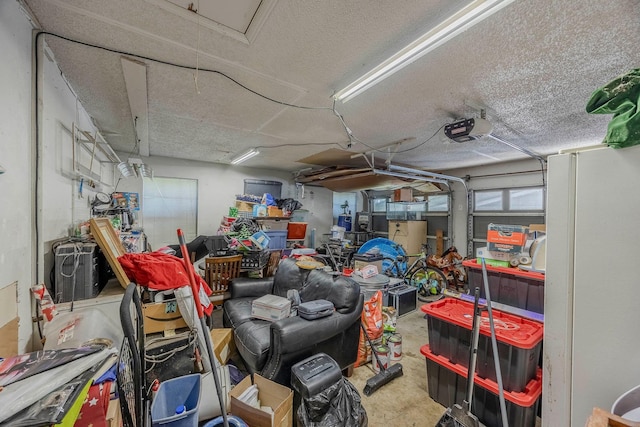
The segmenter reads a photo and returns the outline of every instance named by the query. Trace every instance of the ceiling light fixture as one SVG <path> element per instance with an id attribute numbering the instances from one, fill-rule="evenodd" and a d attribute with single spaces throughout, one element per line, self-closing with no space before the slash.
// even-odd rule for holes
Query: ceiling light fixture
<path id="1" fill-rule="evenodd" d="M 131 165 L 125 162 L 120 162 L 117 166 L 120 172 L 124 178 L 127 178 L 135 175 L 135 173 Z"/>
<path id="2" fill-rule="evenodd" d="M 245 161 L 259 154 L 259 151 L 256 149 L 251 149 L 243 154 L 231 160 L 230 164 L 235 165 L 236 165 Z"/>
<path id="3" fill-rule="evenodd" d="M 475 0 L 417 39 L 364 75 L 334 95 L 334 99 L 346 102 L 395 73 L 467 29 L 478 23 L 514 1 L 515 0 Z"/>
<path id="4" fill-rule="evenodd" d="M 120 172 L 124 178 L 134 177 L 132 176 L 138 177 L 153 178 L 153 171 L 151 167 L 147 164 L 143 163 L 142 160 L 134 158 L 129 158 L 127 162 L 120 162 L 117 166 Z"/>

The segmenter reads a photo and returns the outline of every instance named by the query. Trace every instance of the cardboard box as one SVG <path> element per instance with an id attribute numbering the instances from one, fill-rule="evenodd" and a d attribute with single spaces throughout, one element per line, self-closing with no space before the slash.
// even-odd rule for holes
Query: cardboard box
<path id="1" fill-rule="evenodd" d="M 289 317 L 291 305 L 291 301 L 286 298 L 270 294 L 256 299 L 252 303 L 251 315 L 255 318 L 270 321 L 274 321 Z"/>
<path id="2" fill-rule="evenodd" d="M 147 334 L 162 332 L 173 331 L 180 328 L 186 328 L 187 325 L 181 314 L 176 300 L 168 300 L 163 302 L 143 304 L 142 308 L 144 319 L 144 332 Z"/>
<path id="3" fill-rule="evenodd" d="M 247 376 L 237 385 L 230 391 L 231 403 L 231 414 L 241 418 L 244 422 L 252 427 L 292 427 L 293 423 L 293 391 L 289 388 L 264 378 L 257 374 L 251 376 Z M 273 414 L 267 412 L 242 402 L 238 398 L 243 392 L 253 384 L 256 384 L 258 388 L 258 397 L 261 406 L 268 406 L 272 408 Z"/>
<path id="4" fill-rule="evenodd" d="M 216 329 L 211 329 L 210 334 L 214 349 L 214 353 L 222 365 L 226 364 L 236 350 L 235 343 L 233 336 L 233 332 L 232 328 L 220 328 Z"/>
<path id="5" fill-rule="evenodd" d="M 366 256 L 362 254 L 354 254 L 353 258 L 354 266 L 354 270 L 360 270 L 368 265 L 375 265 L 380 273 L 383 271 L 383 255 L 370 256 Z"/>
<path id="6" fill-rule="evenodd" d="M 393 201 L 396 202 L 409 202 L 413 201 L 413 196 L 412 189 L 410 188 L 401 188 L 403 189 L 398 189 L 394 191 L 394 196 Z"/>
<path id="7" fill-rule="evenodd" d="M 284 215 L 282 209 L 280 209 L 275 206 L 268 206 L 267 209 L 267 216 L 270 217 L 283 217 Z"/>
<path id="8" fill-rule="evenodd" d="M 517 225 L 504 225 L 492 223 L 488 225 L 487 238 L 487 247 L 489 251 L 505 252 L 512 253 L 520 253 L 524 250 L 528 233 L 528 227 Z"/>
<path id="9" fill-rule="evenodd" d="M 110 401 L 107 409 L 106 418 L 106 425 L 109 427 L 122 427 L 122 418 L 120 404 L 117 398 Z"/>

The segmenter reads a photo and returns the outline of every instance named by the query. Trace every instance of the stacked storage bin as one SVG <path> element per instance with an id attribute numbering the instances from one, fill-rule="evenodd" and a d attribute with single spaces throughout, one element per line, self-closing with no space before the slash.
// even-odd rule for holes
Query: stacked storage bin
<path id="1" fill-rule="evenodd" d="M 543 314 L 544 302 L 544 289 L 545 275 L 540 273 L 534 272 L 524 271 L 517 268 L 507 267 L 500 267 L 487 265 L 487 272 L 490 294 L 492 301 L 508 305 L 537 313 Z M 466 267 L 469 289 L 473 289 L 478 286 L 481 291 L 481 297 L 485 299 L 481 264 L 475 260 L 465 260 L 462 264 Z"/>
<path id="2" fill-rule="evenodd" d="M 422 311 L 427 314 L 429 344 L 422 347 L 420 352 L 426 357 L 429 396 L 446 407 L 463 401 L 466 391 L 467 375 L 473 318 L 473 304 L 453 298 L 447 298 L 422 306 Z M 542 389 L 542 376 L 539 364 L 544 327 L 540 323 L 494 309 L 493 314 L 498 346 L 498 356 L 500 363 L 509 423 L 521 427 L 535 426 Z M 490 327 L 487 313 L 483 312 L 481 324 L 472 408 L 472 412 L 487 426 L 501 426 L 499 407 L 499 395 L 492 348 Z"/>

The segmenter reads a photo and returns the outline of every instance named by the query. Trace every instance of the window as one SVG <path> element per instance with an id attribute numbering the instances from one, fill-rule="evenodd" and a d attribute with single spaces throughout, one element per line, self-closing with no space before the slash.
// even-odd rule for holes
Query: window
<path id="1" fill-rule="evenodd" d="M 499 211 L 503 210 L 503 191 L 483 191 L 481 192 L 475 192 L 475 211 Z"/>
<path id="2" fill-rule="evenodd" d="M 167 178 L 156 177 L 152 179 L 143 178 L 143 205 L 145 233 L 149 243 L 154 249 L 171 244 L 177 244 L 178 240 L 176 231 L 179 227 L 184 233 L 186 242 L 193 240 L 197 235 L 197 180 L 189 179 Z"/>
<path id="3" fill-rule="evenodd" d="M 356 212 L 356 204 L 357 200 L 356 193 L 346 192 L 342 193 L 334 192 L 333 195 L 333 215 L 334 223 L 337 224 L 341 215 L 350 215 Z"/>
<path id="4" fill-rule="evenodd" d="M 544 194 L 542 188 L 533 188 L 531 189 L 521 189 L 509 190 L 509 208 L 513 211 L 538 211 L 544 209 Z"/>
<path id="5" fill-rule="evenodd" d="M 535 187 L 531 188 L 525 188 L 511 189 L 474 191 L 474 211 L 479 212 L 540 212 L 544 211 L 544 191 L 542 187 Z"/>
<path id="6" fill-rule="evenodd" d="M 450 196 L 447 194 L 440 194 L 438 195 L 431 195 L 427 197 L 427 208 L 428 212 L 449 212 L 449 202 Z"/>
<path id="7" fill-rule="evenodd" d="M 545 224 L 545 192 L 544 187 L 525 187 L 521 188 L 495 189 L 489 190 L 477 190 L 473 192 L 473 208 L 470 214 L 470 226 L 468 238 L 468 254 L 473 255 L 478 247 L 486 246 L 486 238 L 487 228 L 490 223 L 514 225 Z"/>
<path id="8" fill-rule="evenodd" d="M 372 212 L 381 212 L 386 213 L 387 207 L 387 201 L 390 199 L 386 197 L 384 198 L 374 198 L 371 203 L 372 205 Z"/>

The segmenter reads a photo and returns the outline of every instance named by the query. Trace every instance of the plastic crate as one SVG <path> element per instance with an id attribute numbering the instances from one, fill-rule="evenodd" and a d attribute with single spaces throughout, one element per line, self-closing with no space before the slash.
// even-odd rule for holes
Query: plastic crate
<path id="1" fill-rule="evenodd" d="M 294 240 L 298 240 L 305 239 L 307 226 L 307 223 L 303 222 L 289 222 L 288 227 L 288 235 L 287 239 Z"/>
<path id="2" fill-rule="evenodd" d="M 511 268 L 499 267 L 487 265 L 487 275 L 492 301 L 501 303 L 542 314 L 544 313 L 544 289 L 545 275 L 540 273 L 524 271 L 517 268 Z M 484 285 L 482 274 L 482 266 L 475 260 L 465 260 L 462 264 L 466 267 L 468 284 L 469 289 L 473 289 L 478 286 L 481 291 L 481 298 L 485 298 Z"/>
<path id="3" fill-rule="evenodd" d="M 265 267 L 269 260 L 270 256 L 270 252 L 267 250 L 263 250 L 261 251 L 251 251 L 243 252 L 243 257 L 241 261 L 241 270 L 250 271 L 260 270 Z"/>
<path id="4" fill-rule="evenodd" d="M 429 395 L 432 399 L 446 407 L 450 407 L 457 403 L 461 404 L 466 397 L 467 379 L 467 368 L 462 365 L 452 363 L 444 357 L 433 353 L 428 345 L 423 345 L 420 350 L 421 354 L 426 358 L 427 386 Z M 538 368 L 535 378 L 528 382 L 523 392 L 514 392 L 504 391 L 507 417 L 510 426 L 527 427 L 536 425 L 536 420 L 542 392 L 542 371 Z M 471 408 L 474 415 L 478 417 L 479 421 L 488 427 L 502 427 L 502 421 L 500 413 L 499 390 L 496 382 L 481 378 L 476 374 L 474 378 L 474 388 Z"/>
<path id="5" fill-rule="evenodd" d="M 265 231 L 265 234 L 270 238 L 269 247 L 270 250 L 281 250 L 286 248 L 286 243 L 288 231 L 286 230 L 272 230 L 270 231 Z"/>
<path id="6" fill-rule="evenodd" d="M 229 250 L 227 239 L 222 235 L 216 235 L 212 236 L 208 236 L 204 242 L 204 244 L 208 251 L 209 256 L 223 256 L 230 255 L 233 251 Z"/>
<path id="7" fill-rule="evenodd" d="M 501 371 L 505 390 L 518 392 L 524 390 L 531 379 L 535 378 L 539 362 L 543 336 L 543 324 L 494 309 L 493 312 Z M 469 360 L 469 350 L 472 336 L 473 304 L 453 298 L 446 298 L 423 306 L 422 311 L 427 314 L 429 344 L 432 352 L 445 358 L 455 364 L 467 365 Z M 496 376 L 488 315 L 485 310 L 483 313 L 478 346 L 476 373 L 481 377 L 496 381 Z"/>
<path id="8" fill-rule="evenodd" d="M 151 409 L 151 413 L 152 427 L 198 427 L 198 413 L 201 390 L 201 378 L 200 374 L 192 374 L 174 378 L 160 383 L 160 386 L 152 402 Z M 184 405 L 184 410 L 177 409 Z"/>

